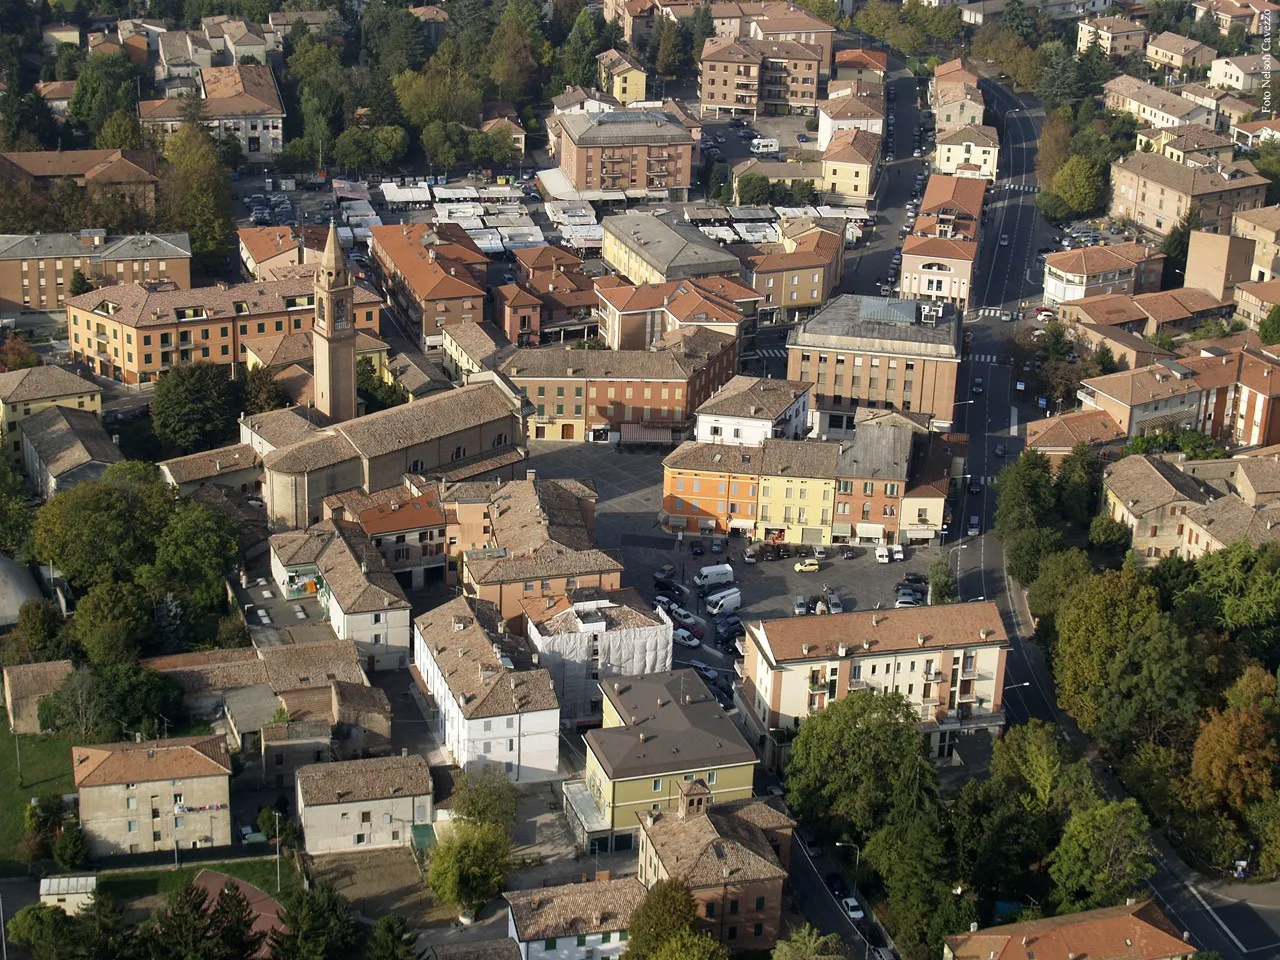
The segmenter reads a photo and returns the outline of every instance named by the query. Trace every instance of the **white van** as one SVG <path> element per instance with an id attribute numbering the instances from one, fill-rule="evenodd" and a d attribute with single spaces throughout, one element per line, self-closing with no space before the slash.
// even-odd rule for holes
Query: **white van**
<path id="1" fill-rule="evenodd" d="M 773 153 L 779 151 L 779 141 L 775 138 L 755 138 L 750 145 L 750 149 L 753 154 Z"/>
<path id="2" fill-rule="evenodd" d="M 889 549 L 887 546 L 882 545 L 876 547 L 875 552 L 876 563 L 883 563 L 887 564 L 891 562 L 891 557 Z"/>
<path id="3" fill-rule="evenodd" d="M 708 596 L 705 602 L 706 611 L 713 616 L 717 617 L 736 612 L 741 608 L 742 600 L 739 588 L 734 587 L 722 590 Z"/>
<path id="4" fill-rule="evenodd" d="M 905 550 L 903 545 L 901 543 L 892 545 L 891 549 L 893 560 L 898 561 L 905 561 Z"/>
<path id="5" fill-rule="evenodd" d="M 735 580 L 733 567 L 728 563 L 704 566 L 694 578 L 694 583 L 699 587 L 715 586 L 732 584 Z"/>

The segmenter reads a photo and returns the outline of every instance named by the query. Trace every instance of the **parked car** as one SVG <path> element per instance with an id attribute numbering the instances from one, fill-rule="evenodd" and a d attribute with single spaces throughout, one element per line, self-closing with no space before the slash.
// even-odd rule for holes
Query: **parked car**
<path id="1" fill-rule="evenodd" d="M 820 563 L 815 559 L 811 558 L 807 558 L 797 562 L 793 566 L 794 572 L 816 572 L 820 570 Z"/>
<path id="2" fill-rule="evenodd" d="M 826 602 L 829 614 L 839 614 L 844 612 L 843 603 L 841 599 L 838 595 L 832 593 L 827 595 Z"/>
<path id="3" fill-rule="evenodd" d="M 976 495 L 981 493 L 982 489 L 982 485 L 980 479 L 977 477 L 970 477 L 968 484 L 968 493 Z"/>
<path id="4" fill-rule="evenodd" d="M 1002 458 L 1006 455 L 1006 449 L 1004 443 L 997 443 L 994 448 L 993 452 L 995 457 Z"/>
<path id="5" fill-rule="evenodd" d="M 800 595 L 796 595 L 793 599 L 793 616 L 799 616 L 806 615 L 808 611 L 806 596 Z"/>
<path id="6" fill-rule="evenodd" d="M 796 139 L 798 143 L 809 143 L 809 138 L 806 134 L 800 133 L 796 135 Z"/>
<path id="7" fill-rule="evenodd" d="M 857 556 L 857 552 L 855 548 L 851 547 L 846 547 L 843 552 L 843 558 L 847 560 L 855 559 Z"/>
<path id="8" fill-rule="evenodd" d="M 701 645 L 699 640 L 687 629 L 679 628 L 673 630 L 672 638 L 674 642 L 689 648 L 697 648 Z"/>
<path id="9" fill-rule="evenodd" d="M 827 559 L 827 550 L 823 547 L 820 546 L 813 548 L 813 558 L 816 560 L 823 560 Z"/>
<path id="10" fill-rule="evenodd" d="M 714 682 L 718 676 L 717 671 L 711 668 L 704 662 L 697 659 L 689 661 L 689 666 L 693 667 L 705 679 Z"/>
<path id="11" fill-rule="evenodd" d="M 758 563 L 759 556 L 758 551 L 753 547 L 749 547 L 744 550 L 742 556 L 743 563 L 749 565 Z"/>
<path id="12" fill-rule="evenodd" d="M 832 895 L 838 899 L 844 898 L 847 894 L 847 889 L 843 877 L 837 872 L 830 872 L 825 879 L 825 884 Z"/>
<path id="13" fill-rule="evenodd" d="M 895 609 L 909 608 L 913 608 L 922 606 L 922 603 L 918 600 L 906 597 L 899 597 L 895 603 Z"/>
<path id="14" fill-rule="evenodd" d="M 779 544 L 776 549 L 778 559 L 790 559 L 792 555 L 791 548 L 785 543 L 783 544 Z"/>
<path id="15" fill-rule="evenodd" d="M 842 898 L 841 903 L 842 910 L 849 919 L 853 921 L 860 921 L 865 918 L 865 914 L 858 900 L 852 896 Z"/>
<path id="16" fill-rule="evenodd" d="M 661 608 L 669 613 L 672 607 L 677 606 L 677 601 L 667 595 L 657 594 L 654 599 L 654 604 L 655 608 Z"/>
<path id="17" fill-rule="evenodd" d="M 730 615 L 725 617 L 717 618 L 715 622 L 716 630 L 717 635 L 726 638 L 734 638 L 745 633 L 745 626 L 737 615 Z"/>
<path id="18" fill-rule="evenodd" d="M 690 540 L 690 544 L 689 546 L 691 555 L 696 556 L 701 556 L 706 552 L 702 541 L 698 539 Z"/>
<path id="19" fill-rule="evenodd" d="M 686 628 L 697 623 L 694 615 L 684 608 L 677 605 L 669 608 L 669 614 L 674 622 L 678 625 Z"/>
<path id="20" fill-rule="evenodd" d="M 972 384 L 972 393 L 975 395 L 980 395 L 983 393 L 984 385 L 983 377 L 975 377 Z"/>
<path id="21" fill-rule="evenodd" d="M 926 575 L 920 573 L 910 572 L 903 575 L 903 581 L 909 584 L 920 586 L 928 585 L 928 579 Z"/>
<path id="22" fill-rule="evenodd" d="M 773 561 L 779 558 L 776 549 L 771 546 L 765 546 L 761 551 L 762 558 L 767 561 Z"/>
<path id="23" fill-rule="evenodd" d="M 799 839 L 804 852 L 811 857 L 821 856 L 822 849 L 816 837 L 808 827 L 801 827 L 797 830 L 796 835 Z"/>
<path id="24" fill-rule="evenodd" d="M 711 541 L 710 548 L 711 554 L 715 555 L 724 554 L 724 544 L 722 540 L 715 539 Z"/>

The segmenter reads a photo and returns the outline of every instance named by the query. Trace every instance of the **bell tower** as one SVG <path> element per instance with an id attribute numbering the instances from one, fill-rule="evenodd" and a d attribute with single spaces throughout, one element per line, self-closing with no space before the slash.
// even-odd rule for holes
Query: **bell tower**
<path id="1" fill-rule="evenodd" d="M 354 326 L 354 287 L 347 274 L 344 256 L 340 246 L 335 223 L 331 221 L 326 247 L 315 275 L 315 315 L 313 327 L 314 406 L 333 423 L 354 419 L 357 412 L 356 377 L 356 332 Z"/>

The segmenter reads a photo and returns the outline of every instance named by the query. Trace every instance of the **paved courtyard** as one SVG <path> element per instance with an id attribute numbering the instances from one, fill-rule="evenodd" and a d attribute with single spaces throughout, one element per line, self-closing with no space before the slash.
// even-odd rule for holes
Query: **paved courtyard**
<path id="1" fill-rule="evenodd" d="M 329 880 L 350 902 L 355 914 L 370 921 L 389 913 L 404 917 L 411 929 L 420 929 L 434 925 L 447 924 L 456 919 L 456 912 L 448 908 L 435 905 L 421 878 L 412 853 L 406 848 L 389 848 L 363 853 L 343 853 L 314 857 L 312 864 L 313 880 Z"/>

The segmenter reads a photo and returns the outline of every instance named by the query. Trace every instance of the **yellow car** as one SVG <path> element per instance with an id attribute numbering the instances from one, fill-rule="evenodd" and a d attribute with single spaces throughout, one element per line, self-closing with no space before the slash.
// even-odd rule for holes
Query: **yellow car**
<path id="1" fill-rule="evenodd" d="M 808 558 L 797 562 L 794 565 L 795 572 L 817 572 L 821 568 L 818 560 L 812 558 Z"/>

